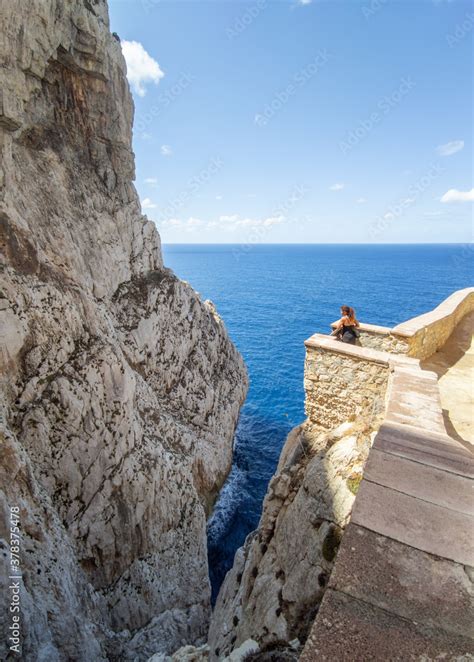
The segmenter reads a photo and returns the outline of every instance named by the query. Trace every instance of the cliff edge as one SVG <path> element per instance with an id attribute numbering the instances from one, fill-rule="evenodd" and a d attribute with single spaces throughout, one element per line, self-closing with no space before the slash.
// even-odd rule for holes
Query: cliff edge
<path id="1" fill-rule="evenodd" d="M 134 160 L 131 144 L 133 109 L 119 41 L 110 34 L 106 0 L 28 0 L 15 7 L 7 0 L 0 3 L 0 213 L 2 260 L 0 303 L 2 314 L 2 448 L 0 467 L 2 598 L 8 599 L 10 517 L 13 507 L 19 515 L 23 660 L 140 660 L 205 638 L 211 609 L 206 547 L 206 515 L 230 468 L 234 429 L 247 386 L 246 370 L 211 302 L 202 302 L 195 292 L 163 266 L 159 237 L 154 225 L 142 215 L 134 185 Z M 1 659 L 8 657 L 9 606 L 1 605 Z"/>

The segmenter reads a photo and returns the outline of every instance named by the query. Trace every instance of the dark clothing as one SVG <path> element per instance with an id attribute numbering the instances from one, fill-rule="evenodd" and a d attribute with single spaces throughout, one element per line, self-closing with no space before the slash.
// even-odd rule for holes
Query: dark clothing
<path id="1" fill-rule="evenodd" d="M 343 342 L 351 344 L 356 344 L 357 337 L 354 331 L 356 325 L 344 325 L 342 328 L 340 337 Z"/>

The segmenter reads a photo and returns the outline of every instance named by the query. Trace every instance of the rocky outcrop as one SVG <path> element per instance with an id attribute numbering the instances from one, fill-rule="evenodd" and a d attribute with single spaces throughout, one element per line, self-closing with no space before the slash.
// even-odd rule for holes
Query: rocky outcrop
<path id="1" fill-rule="evenodd" d="M 159 238 L 154 225 L 142 216 L 134 184 L 134 161 L 131 146 L 132 104 L 119 42 L 110 34 L 105 0 L 27 0 L 11 11 L 11 2 L 0 4 L 0 95 L 0 216 L 3 260 L 0 306 L 2 313 L 2 453 L 0 457 L 2 582 L 9 576 L 10 508 L 18 508 L 21 531 L 20 552 L 23 659 L 28 660 L 142 660 L 153 654 L 172 652 L 184 644 L 204 642 L 210 610 L 205 527 L 210 506 L 231 465 L 233 432 L 246 390 L 246 370 L 211 302 L 202 302 L 194 291 L 163 266 Z M 8 654 L 8 606 L 1 604 L 1 658 Z M 1 585 L 2 598 L 8 600 L 8 585 Z"/>
<path id="2" fill-rule="evenodd" d="M 226 577 L 213 613 L 209 635 L 210 660 L 222 660 L 249 638 L 256 640 L 264 651 L 280 644 L 279 659 L 294 659 L 294 652 L 282 652 L 290 641 L 293 650 L 305 641 L 323 595 L 344 528 L 348 521 L 373 435 L 375 420 L 367 419 L 342 424 L 331 431 L 316 428 L 308 422 L 292 431 L 285 443 L 277 470 L 269 485 L 258 529 L 249 535 L 243 547 L 237 551 L 233 567 Z M 262 653 L 254 659 L 273 659 L 269 653 Z"/>

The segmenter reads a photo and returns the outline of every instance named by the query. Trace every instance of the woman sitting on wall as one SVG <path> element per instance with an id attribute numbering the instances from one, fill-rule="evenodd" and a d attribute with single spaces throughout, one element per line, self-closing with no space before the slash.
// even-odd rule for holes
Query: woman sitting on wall
<path id="1" fill-rule="evenodd" d="M 351 344 L 355 344 L 357 339 L 360 335 L 357 327 L 359 327 L 359 323 L 356 318 L 354 308 L 347 306 L 341 306 L 341 319 L 337 321 L 334 329 L 331 334 L 343 342 Z"/>

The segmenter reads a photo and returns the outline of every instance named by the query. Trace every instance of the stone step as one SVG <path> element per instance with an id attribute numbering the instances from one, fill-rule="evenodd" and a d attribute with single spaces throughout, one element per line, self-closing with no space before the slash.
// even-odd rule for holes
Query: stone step
<path id="1" fill-rule="evenodd" d="M 329 586 L 402 617 L 456 634 L 473 638 L 474 608 L 471 584 L 462 565 L 432 555 L 350 523 L 345 532 L 338 554 L 336 564 L 330 579 Z"/>
<path id="2" fill-rule="evenodd" d="M 469 654 L 474 654 L 474 643 L 472 639 L 417 623 L 332 589 L 328 588 L 324 597 L 316 620 L 300 658 L 300 662 L 364 662 L 424 660 L 467 660 Z"/>
<path id="3" fill-rule="evenodd" d="M 431 466 L 474 479 L 474 455 L 451 437 L 434 432 L 429 432 L 429 437 L 426 431 L 415 427 L 398 425 L 393 423 L 385 423 L 380 429 L 375 438 L 373 447 L 377 449 Z"/>
<path id="4" fill-rule="evenodd" d="M 474 516 L 474 502 L 473 495 L 474 480 L 453 473 L 429 466 L 373 448 L 370 453 L 364 469 L 364 479 L 409 495 L 441 506 L 445 508 Z"/>
<path id="5" fill-rule="evenodd" d="M 444 421 L 442 415 L 440 415 L 438 411 L 434 412 L 430 416 L 430 410 L 423 410 L 424 415 L 413 415 L 412 411 L 407 411 L 400 407 L 393 406 L 388 409 L 386 419 L 389 422 L 394 422 L 403 425 L 409 425 L 419 427 L 425 429 L 426 431 L 441 432 L 445 431 Z"/>
<path id="6" fill-rule="evenodd" d="M 474 551 L 472 543 L 474 524 L 474 518 L 470 515 L 443 507 L 363 479 L 352 511 L 351 522 L 359 525 L 415 548 L 465 565 L 474 566 Z"/>

